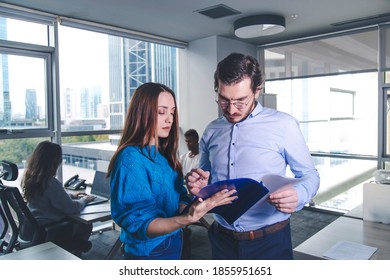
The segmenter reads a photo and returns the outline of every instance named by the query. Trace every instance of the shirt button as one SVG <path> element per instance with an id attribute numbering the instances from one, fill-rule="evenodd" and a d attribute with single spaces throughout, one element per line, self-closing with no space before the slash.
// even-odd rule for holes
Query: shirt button
<path id="1" fill-rule="evenodd" d="M 235 143 L 232 143 L 232 145 L 235 145 Z"/>
<path id="2" fill-rule="evenodd" d="M 231 163 L 231 167 L 232 166 L 235 164 Z"/>

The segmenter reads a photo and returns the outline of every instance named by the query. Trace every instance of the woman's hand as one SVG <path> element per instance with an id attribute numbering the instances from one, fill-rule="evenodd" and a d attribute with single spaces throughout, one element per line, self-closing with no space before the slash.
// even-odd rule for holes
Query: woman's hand
<path id="1" fill-rule="evenodd" d="M 192 193 L 190 194 L 196 195 L 199 193 L 200 189 L 207 185 L 209 180 L 210 172 L 198 168 L 196 169 L 192 169 L 186 176 L 186 183 L 188 190 Z"/>
<path id="2" fill-rule="evenodd" d="M 235 189 L 229 190 L 225 189 L 204 200 L 200 199 L 200 198 L 191 205 L 188 212 L 185 214 L 179 215 L 169 218 L 156 218 L 151 221 L 147 229 L 147 234 L 150 238 L 166 234 L 178 229 L 194 223 L 198 221 L 209 211 L 215 207 L 231 203 L 231 202 L 239 197 L 233 195 L 237 192 Z"/>
<path id="3" fill-rule="evenodd" d="M 193 223 L 197 222 L 200 219 L 208 212 L 212 209 L 218 206 L 229 204 L 233 201 L 239 197 L 234 195 L 236 192 L 235 188 L 229 191 L 230 190 L 226 189 L 223 190 L 204 200 L 203 201 L 200 197 L 189 209 L 188 213 L 190 222 Z"/>
<path id="4" fill-rule="evenodd" d="M 78 192 L 76 193 L 71 194 L 71 198 L 74 199 L 78 199 L 83 198 L 87 201 L 85 202 L 90 202 L 94 200 L 96 197 L 97 196 L 89 195 L 87 193 L 79 192 Z"/>
<path id="5" fill-rule="evenodd" d="M 95 200 L 96 196 L 90 195 L 86 195 L 86 200 L 87 202 L 91 202 L 91 201 Z"/>
<path id="6" fill-rule="evenodd" d="M 76 193 L 71 193 L 71 198 L 74 199 L 78 199 L 82 197 L 87 195 L 86 193 L 82 192 L 78 192 Z"/>

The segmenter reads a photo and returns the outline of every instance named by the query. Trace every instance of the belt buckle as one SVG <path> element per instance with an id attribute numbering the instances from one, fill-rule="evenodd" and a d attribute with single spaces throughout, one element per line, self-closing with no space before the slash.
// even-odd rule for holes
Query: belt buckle
<path id="1" fill-rule="evenodd" d="M 249 231 L 249 238 L 250 240 L 254 240 L 255 238 L 255 236 L 253 231 Z"/>

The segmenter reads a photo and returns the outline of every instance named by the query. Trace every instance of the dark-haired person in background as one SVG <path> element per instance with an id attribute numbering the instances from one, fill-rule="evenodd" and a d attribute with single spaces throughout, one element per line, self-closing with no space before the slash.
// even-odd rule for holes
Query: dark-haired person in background
<path id="1" fill-rule="evenodd" d="M 215 99 L 224 114 L 208 125 L 201 139 L 200 146 L 200 168 L 187 175 L 187 185 L 190 191 L 195 194 L 208 183 L 209 175 L 212 182 L 238 178 L 249 178 L 260 181 L 265 174 L 286 175 L 287 164 L 296 178 L 303 178 L 295 186 L 283 188 L 269 195 L 268 203 L 256 204 L 232 224 L 227 223 L 221 216 L 215 215 L 215 223 L 209 228 L 209 237 L 211 242 L 213 259 L 292 259 L 293 255 L 289 219 L 291 213 L 300 210 L 316 194 L 320 179 L 296 119 L 285 113 L 272 109 L 263 107 L 257 100 L 260 93 L 263 80 L 258 62 L 253 57 L 237 53 L 232 53 L 218 63 L 214 77 Z"/>
<path id="2" fill-rule="evenodd" d="M 24 197 L 30 210 L 40 225 L 45 225 L 66 219 L 70 216 L 77 214 L 85 207 L 87 203 L 95 198 L 94 196 L 82 194 L 79 198 L 80 193 L 68 194 L 65 190 L 61 182 L 55 177 L 59 166 L 62 162 L 62 149 L 60 145 L 48 141 L 44 141 L 39 143 L 27 161 L 27 165 L 21 183 Z M 91 249 L 92 243 L 88 240 L 92 231 L 92 225 L 69 219 L 73 224 L 73 234 L 65 237 L 60 241 L 60 245 L 78 255 Z"/>
<path id="3" fill-rule="evenodd" d="M 196 130 L 194 129 L 188 129 L 184 134 L 185 140 L 188 150 L 188 151 L 180 156 L 180 160 L 182 165 L 183 170 L 183 174 L 186 174 L 193 169 L 198 167 L 199 163 L 199 136 Z"/>

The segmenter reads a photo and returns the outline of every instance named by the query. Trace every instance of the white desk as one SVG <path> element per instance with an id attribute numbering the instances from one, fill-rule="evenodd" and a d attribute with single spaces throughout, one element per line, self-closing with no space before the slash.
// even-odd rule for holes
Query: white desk
<path id="1" fill-rule="evenodd" d="M 344 214 L 344 217 L 347 217 L 359 219 L 363 219 L 363 205 L 362 203 L 352 209 L 348 212 Z"/>
<path id="2" fill-rule="evenodd" d="M 14 252 L 0 256 L 0 261 L 3 260 L 80 260 L 80 258 L 70 253 L 62 248 L 51 242 L 48 242 L 31 247 Z"/>
<path id="3" fill-rule="evenodd" d="M 81 214 L 73 215 L 72 218 L 81 222 L 89 224 L 97 222 L 102 222 L 107 221 L 112 219 L 110 210 L 106 212 L 100 212 L 88 214 Z M 121 242 L 119 238 L 118 238 L 108 253 L 105 259 L 112 259 L 116 252 L 120 249 L 121 245 Z M 101 205 L 102 206 L 110 205 L 110 202 L 103 202 L 105 203 L 95 205 L 87 206 L 85 207 L 100 208 Z"/>
<path id="4" fill-rule="evenodd" d="M 111 220 L 111 213 L 110 211 L 106 211 L 102 212 L 98 211 L 96 213 L 84 214 L 77 214 L 72 216 L 72 218 L 81 222 L 89 224 L 96 222 L 102 222 L 106 221 Z M 104 202 L 104 203 L 88 206 L 85 207 L 89 208 L 89 207 L 93 208 L 99 208 L 102 206 L 107 206 L 107 209 L 110 209 L 110 202 Z"/>
<path id="5" fill-rule="evenodd" d="M 378 250 L 374 253 L 370 259 L 377 260 L 390 260 L 390 225 L 383 224 L 365 221 L 359 219 L 347 217 L 340 217 L 310 238 L 295 248 L 294 253 L 296 259 L 324 259 L 323 254 L 326 251 L 339 241 L 343 240 L 347 241 L 356 242 L 361 244 L 378 248 Z"/>
<path id="6" fill-rule="evenodd" d="M 110 205 L 110 201 L 99 204 L 91 205 L 85 207 L 90 208 L 99 208 L 102 206 L 108 206 L 105 208 L 109 209 L 109 211 L 103 212 L 97 211 L 96 213 L 86 214 L 80 214 L 72 215 L 72 218 L 81 222 L 89 224 L 96 222 L 103 222 L 107 221 L 111 219 Z M 69 193 L 86 192 L 84 193 L 90 194 L 92 188 L 88 187 L 86 189 L 82 190 L 65 190 Z"/>

